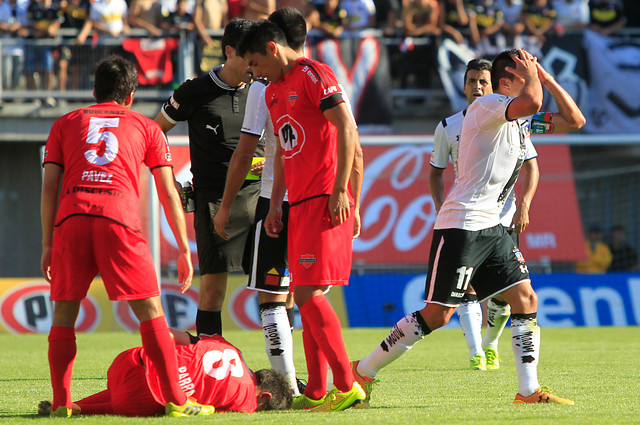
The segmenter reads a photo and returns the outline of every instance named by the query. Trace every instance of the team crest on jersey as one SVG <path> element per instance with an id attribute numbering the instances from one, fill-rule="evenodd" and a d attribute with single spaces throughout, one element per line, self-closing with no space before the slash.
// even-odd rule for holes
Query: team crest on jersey
<path id="1" fill-rule="evenodd" d="M 518 262 L 523 263 L 525 262 L 524 256 L 523 255 L 519 249 L 514 247 L 513 252 Z"/>
<path id="2" fill-rule="evenodd" d="M 288 101 L 291 107 L 293 108 L 297 100 L 298 100 L 298 96 L 296 92 L 294 91 L 290 91 L 288 95 Z"/>
<path id="3" fill-rule="evenodd" d="M 298 261 L 304 268 L 308 269 L 316 262 L 316 258 L 314 254 L 301 254 Z"/>
<path id="4" fill-rule="evenodd" d="M 180 106 L 180 104 L 174 99 L 173 95 L 172 95 L 169 100 L 169 102 L 174 109 L 178 110 Z"/>

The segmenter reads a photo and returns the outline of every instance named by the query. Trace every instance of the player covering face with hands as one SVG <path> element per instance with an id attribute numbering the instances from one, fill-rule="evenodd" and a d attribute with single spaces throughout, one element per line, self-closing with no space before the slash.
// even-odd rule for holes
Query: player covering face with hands
<path id="1" fill-rule="evenodd" d="M 476 99 L 468 109 L 462 125 L 455 185 L 442 204 L 435 223 L 425 286 L 425 307 L 402 318 L 392 331 L 372 353 L 357 363 L 356 378 L 373 380 L 380 369 L 397 359 L 434 330 L 446 325 L 469 285 L 473 285 L 480 300 L 498 295 L 511 306 L 511 337 L 519 388 L 513 403 L 546 403 L 573 404 L 572 400 L 560 397 L 538 383 L 537 369 L 540 350 L 540 329 L 537 325 L 537 297 L 533 289 L 524 257 L 499 220 L 507 196 L 514 186 L 526 155 L 525 138 L 529 131 L 528 121 L 521 119 L 538 113 L 542 104 L 544 85 L 557 103 L 559 112 L 548 118 L 555 131 L 565 131 L 582 127 L 586 120 L 573 100 L 542 67 L 532 55 L 522 49 L 501 52 L 493 61 L 491 75 L 494 93 Z"/>

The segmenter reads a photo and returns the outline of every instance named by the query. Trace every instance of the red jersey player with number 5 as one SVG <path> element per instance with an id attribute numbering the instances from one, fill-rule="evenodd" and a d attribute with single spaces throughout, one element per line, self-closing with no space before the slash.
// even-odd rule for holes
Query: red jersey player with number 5
<path id="1" fill-rule="evenodd" d="M 209 415 L 213 413 L 213 407 L 199 404 L 187 398 L 178 381 L 178 368 L 174 342 L 169 331 L 160 300 L 160 290 L 150 252 L 140 229 L 138 181 L 142 163 L 151 169 L 160 199 L 180 251 L 177 267 L 183 292 L 189 288 L 193 274 L 182 206 L 175 186 L 168 143 L 160 127 L 151 119 L 130 110 L 138 80 L 135 65 L 116 55 L 99 62 L 96 69 L 94 95 L 99 104 L 74 111 L 56 120 L 51 129 L 45 151 L 41 207 L 43 233 L 42 274 L 51 284 L 51 299 L 55 301 L 48 353 L 53 393 L 51 416 L 68 416 L 72 415 L 71 380 L 73 363 L 76 353 L 75 323 L 78 316 L 81 300 L 85 298 L 93 278 L 100 272 L 110 299 L 128 301 L 140 324 L 142 343 L 150 360 L 156 367 L 166 413 L 171 416 Z"/>
<path id="2" fill-rule="evenodd" d="M 293 400 L 293 409 L 337 411 L 362 403 L 367 396 L 354 378 L 342 335 L 340 320 L 324 295 L 329 286 L 348 284 L 352 255 L 352 239 L 359 235 L 359 202 L 363 172 L 362 155 L 355 122 L 342 96 L 342 90 L 332 70 L 324 64 L 305 58 L 289 47 L 281 29 L 269 21 L 261 21 L 248 30 L 239 44 L 238 51 L 247 61 L 256 76 L 268 79 L 271 83 L 266 90 L 265 98 L 281 148 L 276 154 L 274 165 L 274 181 L 269 214 L 264 222 L 268 236 L 277 237 L 281 227 L 281 207 L 286 183 L 289 196 L 289 267 L 294 289 L 294 299 L 300 310 L 303 327 L 303 339 L 309 379 L 305 392 Z M 326 391 L 327 364 L 332 368 L 334 388 L 330 392 Z"/>

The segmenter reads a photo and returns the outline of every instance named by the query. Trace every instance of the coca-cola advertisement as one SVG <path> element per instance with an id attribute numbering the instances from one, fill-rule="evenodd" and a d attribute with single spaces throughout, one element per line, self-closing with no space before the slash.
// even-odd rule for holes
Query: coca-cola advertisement
<path id="1" fill-rule="evenodd" d="M 392 266 L 409 265 L 419 266 L 426 265 L 433 226 L 436 218 L 436 211 L 429 190 L 428 182 L 432 144 L 426 143 L 363 146 L 365 161 L 365 170 L 361 201 L 362 232 L 360 237 L 354 241 L 353 265 L 357 267 L 388 265 Z M 583 259 L 585 255 L 582 224 L 577 202 L 569 149 L 567 145 L 537 145 L 540 181 L 530 212 L 530 224 L 525 233 L 520 236 L 521 250 L 527 260 L 574 261 Z M 177 256 L 176 245 L 166 219 L 160 215 L 162 267 L 170 266 Z M 175 146 L 171 147 L 176 179 L 182 183 L 191 180 L 188 146 Z M 190 245 L 194 254 L 193 261 L 197 264 L 195 237 L 192 214 L 186 214 Z M 454 181 L 453 167 L 449 166 L 444 174 L 446 196 Z M 521 189 L 516 184 L 516 194 Z"/>

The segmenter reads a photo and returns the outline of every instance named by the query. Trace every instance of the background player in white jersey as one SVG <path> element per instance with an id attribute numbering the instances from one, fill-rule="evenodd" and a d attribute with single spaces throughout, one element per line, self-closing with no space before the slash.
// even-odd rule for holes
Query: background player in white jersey
<path id="1" fill-rule="evenodd" d="M 288 272 L 286 224 L 283 229 L 283 237 L 273 238 L 267 236 L 263 226 L 263 221 L 269 210 L 273 180 L 274 155 L 278 147 L 273 126 L 265 100 L 266 80 L 256 80 L 249 89 L 244 119 L 239 142 L 230 162 L 224 193 L 219 210 L 214 219 L 215 231 L 225 239 L 229 237 L 225 228 L 231 209 L 231 204 L 252 166 L 253 154 L 262 136 L 265 147 L 265 161 L 261 177 L 261 189 L 256 211 L 253 235 L 250 235 L 247 242 L 253 250 L 252 264 L 245 266 L 245 270 L 250 270 L 248 287 L 258 291 L 258 301 L 266 346 L 266 351 L 272 368 L 286 375 L 296 397 L 299 393 L 293 359 L 292 329 L 293 325 L 293 294 L 289 292 L 290 277 Z M 279 26 L 283 31 L 290 47 L 302 54 L 306 37 L 306 23 L 303 16 L 295 8 L 278 9 L 269 16 L 269 20 Z M 283 224 L 287 222 L 289 205 L 286 196 L 283 205 Z"/>
<path id="2" fill-rule="evenodd" d="M 469 107 L 463 123 L 459 146 L 458 169 L 454 187 L 446 198 L 436 219 L 429 261 L 429 272 L 425 287 L 425 307 L 404 317 L 396 324 L 387 338 L 356 366 L 356 377 L 374 378 L 379 370 L 407 352 L 412 346 L 434 330 L 445 325 L 459 304 L 469 283 L 473 284 L 480 300 L 498 295 L 511 305 L 511 335 L 519 388 L 513 403 L 546 403 L 575 404 L 571 400 L 559 397 L 538 383 L 537 367 L 540 350 L 540 329 L 537 325 L 537 297 L 532 287 L 524 257 L 500 222 L 500 214 L 507 196 L 514 186 L 525 155 L 525 139 L 529 131 L 529 122 L 520 118 L 537 114 L 543 101 L 542 83 L 554 97 L 559 110 L 558 114 L 544 114 L 544 123 L 539 123 L 540 115 L 534 116 L 534 126 L 560 132 L 583 127 L 585 119 L 574 101 L 541 66 L 533 56 L 523 50 L 509 50 L 501 53 L 493 62 L 491 74 L 495 94 L 480 97 Z M 523 212 L 522 231 L 528 225 L 528 213 Z"/>
<path id="3" fill-rule="evenodd" d="M 470 370 L 499 369 L 499 358 L 497 349 L 499 338 L 510 315 L 509 304 L 492 297 L 487 304 L 488 330 L 483 342 L 481 334 L 482 326 L 482 309 L 473 286 L 469 286 L 458 308 L 457 312 L 467 345 L 470 351 Z M 438 212 L 443 204 L 444 183 L 443 175 L 450 157 L 457 175 L 458 146 L 462 124 L 467 108 L 441 121 L 436 128 L 430 164 L 429 184 L 435 207 Z M 519 233 L 522 229 L 522 219 L 529 216 L 522 211 L 528 211 L 537 187 L 539 174 L 537 162 L 537 153 L 531 142 L 529 137 L 525 137 L 526 153 L 522 167 L 524 174 L 523 193 L 516 208 L 516 198 L 514 189 L 508 196 L 500 216 L 502 225 L 507 227 L 517 247 Z M 491 78 L 491 62 L 485 59 L 473 59 L 467 64 L 463 90 L 470 106 L 476 98 L 492 93 Z"/>

